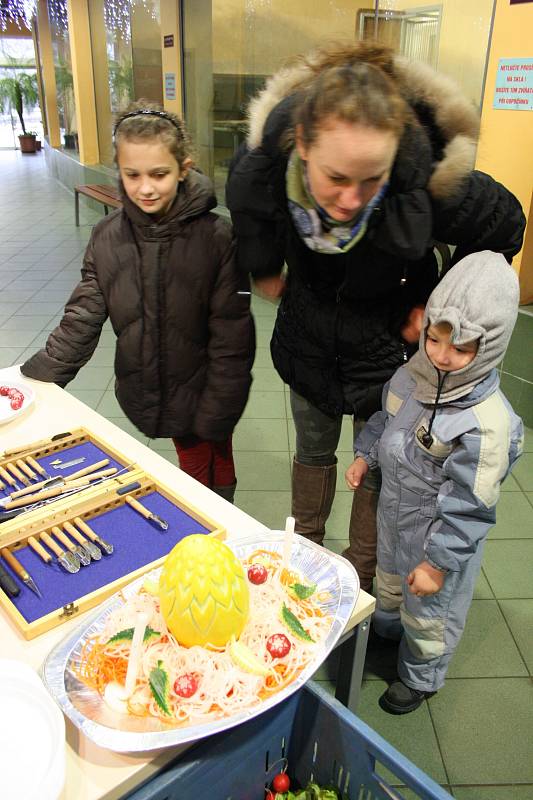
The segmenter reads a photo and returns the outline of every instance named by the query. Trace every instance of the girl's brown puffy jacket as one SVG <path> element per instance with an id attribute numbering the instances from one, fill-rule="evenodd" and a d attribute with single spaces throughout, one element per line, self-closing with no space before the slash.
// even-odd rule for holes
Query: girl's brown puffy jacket
<path id="1" fill-rule="evenodd" d="M 115 359 L 115 393 L 126 416 L 148 437 L 181 437 L 193 433 L 203 439 L 222 439 L 231 434 L 244 409 L 249 393 L 255 341 L 249 294 L 248 279 L 236 271 L 231 225 L 210 211 L 216 204 L 209 179 L 192 171 L 181 184 L 172 208 L 157 223 L 124 196 L 124 207 L 96 224 L 85 254 L 81 280 L 68 301 L 61 323 L 50 335 L 45 348 L 33 355 L 21 368 L 24 376 L 65 386 L 90 359 L 98 343 L 103 324 L 109 315 L 117 339 Z"/>

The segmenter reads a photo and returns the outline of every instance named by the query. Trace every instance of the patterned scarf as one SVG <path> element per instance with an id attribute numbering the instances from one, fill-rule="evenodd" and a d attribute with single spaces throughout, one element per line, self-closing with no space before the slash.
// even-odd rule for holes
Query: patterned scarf
<path id="1" fill-rule="evenodd" d="M 346 252 L 359 242 L 366 233 L 368 220 L 373 211 L 382 199 L 387 189 L 388 183 L 382 186 L 355 220 L 344 223 L 334 220 L 327 215 L 326 211 L 317 204 L 309 189 L 305 165 L 294 148 L 289 159 L 286 174 L 286 187 L 289 210 L 294 224 L 299 234 L 307 246 L 314 251 L 330 254 L 337 254 Z"/>

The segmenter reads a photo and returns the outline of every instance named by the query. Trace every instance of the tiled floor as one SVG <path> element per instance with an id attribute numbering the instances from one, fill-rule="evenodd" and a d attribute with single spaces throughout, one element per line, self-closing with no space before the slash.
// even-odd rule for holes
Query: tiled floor
<path id="1" fill-rule="evenodd" d="M 465 634 L 451 667 L 445 688 L 408 717 L 390 717 L 376 703 L 394 669 L 391 657 L 369 652 L 359 713 L 363 719 L 460 800 L 525 800 L 533 795 L 533 493 L 533 431 L 528 430 L 525 455 L 503 488 L 497 524 L 489 536 L 484 562 Z M 46 174 L 44 155 L 28 156 L 0 150 L 0 367 L 21 362 L 42 345 L 59 318 L 66 298 L 79 277 L 82 256 L 91 228 L 100 215 L 82 209 L 82 227 L 75 229 L 73 197 Z M 255 297 L 253 303 L 258 333 L 258 347 L 251 399 L 234 436 L 239 485 L 236 504 L 272 528 L 281 528 L 290 508 L 290 469 L 294 437 L 287 392 L 271 366 L 268 347 L 276 308 Z M 107 324 L 94 357 L 67 389 L 139 439 L 146 441 L 121 413 L 113 395 L 113 333 Z M 351 497 L 340 478 L 327 538 L 328 546 L 339 553 L 345 542 Z M 342 468 L 351 460 L 350 424 L 345 420 L 338 461 Z M 175 460 L 172 444 L 162 440 L 149 442 L 151 447 Z M 326 663 L 317 676 L 327 683 L 330 670 Z"/>

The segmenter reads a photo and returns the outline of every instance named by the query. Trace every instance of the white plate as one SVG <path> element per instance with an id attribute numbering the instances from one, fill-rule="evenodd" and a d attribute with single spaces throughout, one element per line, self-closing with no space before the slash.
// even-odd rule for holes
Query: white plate
<path id="1" fill-rule="evenodd" d="M 23 403 L 20 409 L 14 411 L 11 407 L 9 397 L 0 396 L 0 425 L 9 422 L 22 414 L 34 403 L 35 397 L 34 390 L 27 384 L 19 380 L 13 381 L 9 379 L 3 385 L 17 389 L 24 395 Z"/>
<path id="2" fill-rule="evenodd" d="M 104 702 L 101 696 L 78 680 L 73 669 L 79 662 L 81 650 L 86 640 L 103 628 L 109 615 L 123 604 L 128 597 L 137 592 L 145 578 L 139 578 L 108 600 L 51 651 L 41 669 L 44 684 L 73 724 L 100 746 L 119 752 L 147 751 L 164 747 L 182 745 L 228 729 L 258 715 L 281 702 L 298 689 L 310 678 L 339 640 L 353 611 L 359 591 L 358 576 L 352 565 L 345 559 L 295 534 L 291 554 L 291 567 L 316 584 L 319 590 L 328 592 L 330 599 L 323 604 L 331 618 L 331 626 L 324 640 L 318 644 L 314 657 L 292 683 L 261 703 L 224 718 L 201 724 L 172 728 L 155 718 L 124 715 L 113 712 Z M 263 534 L 244 539 L 225 542 L 239 559 L 244 559 L 257 549 L 266 549 L 282 554 L 285 533 L 273 531 L 268 535 Z M 159 570 L 150 573 L 155 577 Z"/>
<path id="3" fill-rule="evenodd" d="M 57 800 L 62 790 L 65 778 L 65 727 L 63 715 L 44 688 L 36 672 L 22 662 L 0 659 L 0 768 L 2 797 L 24 800 Z"/>

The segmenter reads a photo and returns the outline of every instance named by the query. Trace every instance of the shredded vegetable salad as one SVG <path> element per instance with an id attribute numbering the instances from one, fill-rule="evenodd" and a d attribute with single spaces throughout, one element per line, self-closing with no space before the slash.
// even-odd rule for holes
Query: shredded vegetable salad
<path id="1" fill-rule="evenodd" d="M 232 639 L 223 649 L 197 646 L 187 648 L 180 645 L 169 631 L 160 610 L 158 597 L 147 584 L 110 615 L 99 635 L 86 642 L 75 670 L 80 680 L 103 695 L 107 685 L 114 681 L 124 685 L 134 624 L 140 612 L 146 613 L 149 620 L 144 635 L 141 659 L 135 687 L 127 702 L 127 711 L 134 715 L 156 717 L 172 725 L 197 724 L 232 715 L 278 692 L 293 681 L 313 658 L 318 644 L 326 638 L 332 623 L 331 616 L 323 609 L 331 596 L 305 581 L 297 574 L 283 569 L 281 555 L 260 549 L 242 562 L 248 577 L 250 593 L 250 614 L 239 640 Z"/>

